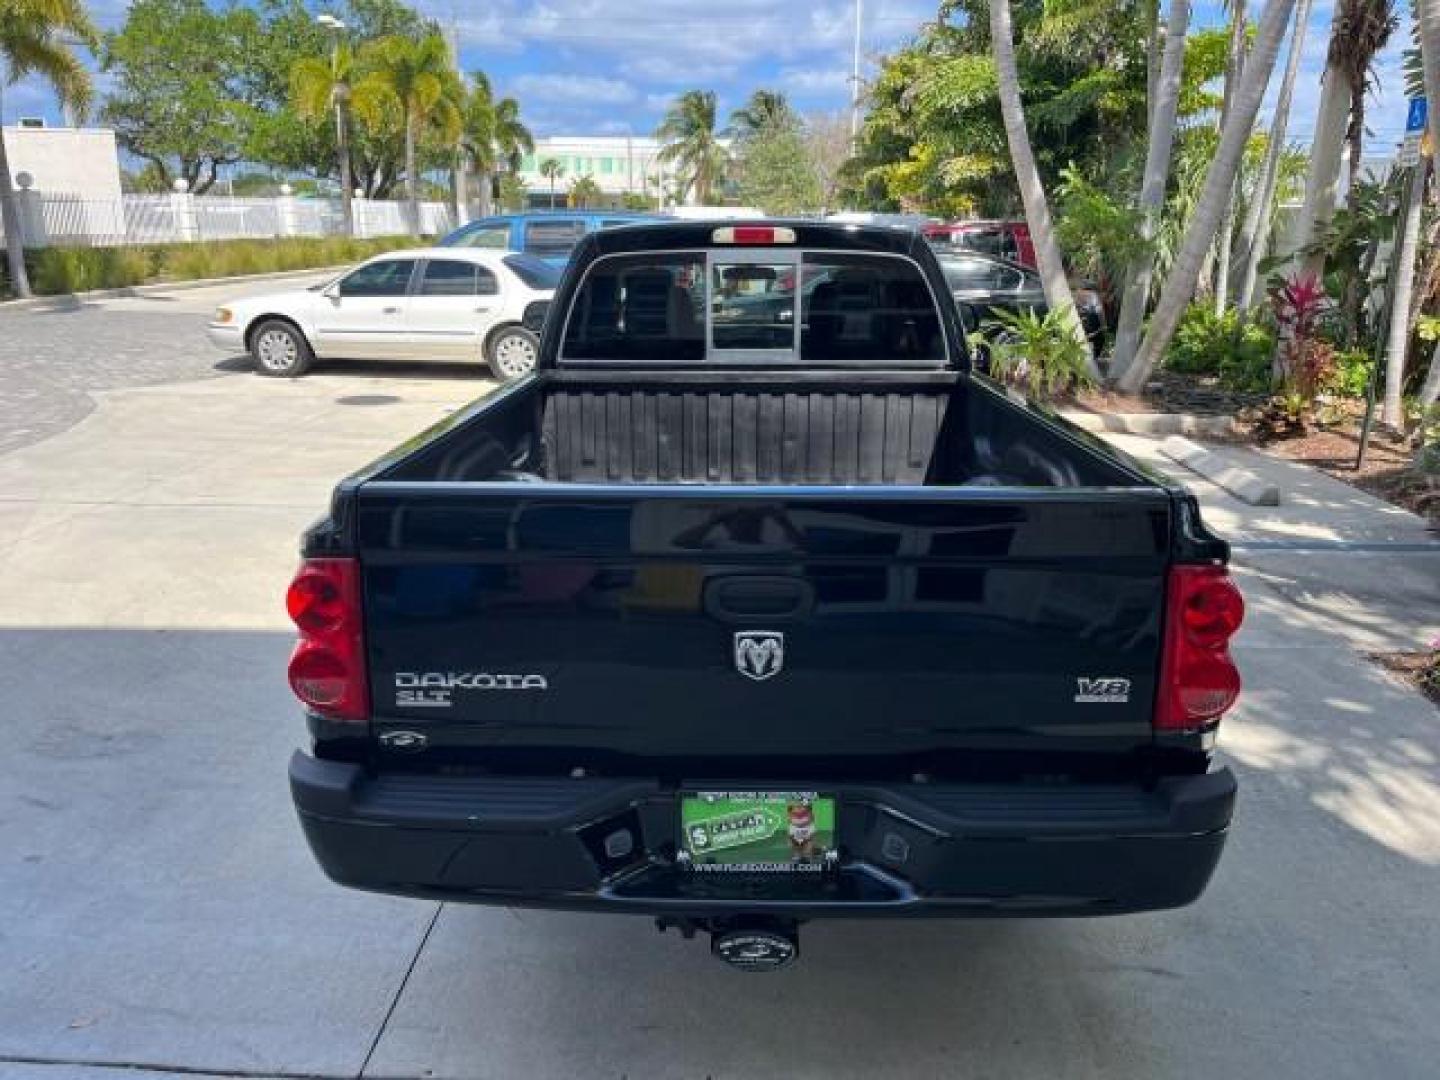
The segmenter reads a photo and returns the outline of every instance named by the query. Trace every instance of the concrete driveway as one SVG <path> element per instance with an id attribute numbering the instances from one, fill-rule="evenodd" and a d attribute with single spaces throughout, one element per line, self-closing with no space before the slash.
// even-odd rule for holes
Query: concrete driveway
<path id="1" fill-rule="evenodd" d="M 440 905 L 359 895 L 328 884 L 313 865 L 291 814 L 283 769 L 304 732 L 281 675 L 291 636 L 280 605 L 299 530 L 321 510 L 333 479 L 487 388 L 467 373 L 351 367 L 288 383 L 255 378 L 195 346 L 179 318 L 170 344 L 149 309 L 129 301 L 104 306 L 93 330 L 115 340 L 158 339 L 169 381 L 82 393 L 88 408 L 0 457 L 0 683 L 4 688 L 0 789 L 0 1077 L 115 1079 L 155 1074 L 278 1077 L 1206 1077 L 1434 1077 L 1440 1049 L 1434 1006 L 1440 995 L 1440 711 L 1361 657 L 1363 648 L 1412 646 L 1440 621 L 1440 559 L 1413 518 L 1355 550 L 1345 535 L 1373 523 L 1343 486 L 1313 485 L 1308 514 L 1262 526 L 1220 493 L 1201 489 L 1215 521 L 1235 536 L 1252 614 L 1237 649 L 1249 691 L 1221 739 L 1244 784 L 1238 822 L 1212 890 L 1187 911 L 1107 920 L 807 926 L 804 962 L 777 977 L 746 977 L 715 964 L 701 943 L 656 934 L 647 921 Z M 56 315 L 1 315 L 0 382 L 24 359 L 16 353 Z"/>

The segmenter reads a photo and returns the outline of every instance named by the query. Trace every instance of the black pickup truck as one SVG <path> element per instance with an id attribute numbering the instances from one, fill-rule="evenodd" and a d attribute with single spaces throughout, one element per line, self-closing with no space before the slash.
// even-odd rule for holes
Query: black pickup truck
<path id="1" fill-rule="evenodd" d="M 1177 907 L 1201 894 L 1221 854 L 1236 793 L 1232 774 L 1211 761 L 1217 724 L 1240 690 L 1227 644 L 1244 614 L 1223 542 L 1204 528 L 1193 496 L 970 369 L 955 306 L 933 253 L 917 234 L 884 228 L 763 222 L 642 225 L 592 234 L 581 243 L 549 314 L 536 372 L 471 405 L 338 484 L 329 514 L 308 531 L 287 606 L 301 633 L 288 676 L 308 715 L 313 751 L 294 755 L 289 776 L 303 829 L 320 864 L 337 883 L 411 897 L 653 915 L 662 928 L 709 932 L 718 954 L 743 968 L 775 967 L 795 957 L 799 923 L 818 917 L 1095 915 Z"/>

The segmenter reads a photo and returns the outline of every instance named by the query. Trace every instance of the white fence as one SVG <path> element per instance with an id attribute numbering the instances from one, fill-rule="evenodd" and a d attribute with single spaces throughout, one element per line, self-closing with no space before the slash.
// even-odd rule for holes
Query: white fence
<path id="1" fill-rule="evenodd" d="M 339 199 L 306 199 L 283 195 L 269 199 L 181 193 L 141 195 L 126 194 L 117 199 L 90 200 L 76 196 L 24 190 L 18 192 L 22 236 L 26 247 L 93 247 L 302 236 L 315 237 L 345 234 L 343 215 Z M 410 232 L 408 202 L 358 199 L 352 203 L 357 237 L 401 235 Z M 442 202 L 419 203 L 419 233 L 438 236 L 453 228 L 453 208 Z"/>

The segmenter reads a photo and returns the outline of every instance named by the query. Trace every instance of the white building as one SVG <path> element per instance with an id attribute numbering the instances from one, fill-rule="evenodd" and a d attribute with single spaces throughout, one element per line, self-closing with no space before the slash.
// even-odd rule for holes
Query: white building
<path id="1" fill-rule="evenodd" d="M 65 195 L 84 200 L 118 201 L 121 194 L 120 170 L 114 132 L 110 129 L 27 126 L 7 126 L 0 130 L 4 140 L 12 177 L 28 174 L 28 186 L 47 195 Z"/>
<path id="2" fill-rule="evenodd" d="M 647 198 L 654 209 L 669 195 L 673 186 L 674 169 L 658 162 L 659 143 L 654 138 L 633 136 L 564 136 L 536 138 L 534 152 L 524 156 L 517 176 L 526 185 L 530 207 L 542 208 L 550 205 L 551 180 L 540 172 L 540 165 L 548 160 L 558 161 L 561 171 L 554 181 L 555 205 L 564 206 L 569 187 L 580 177 L 591 176 L 606 197 L 606 202 L 617 206 L 626 194 Z"/>
<path id="3" fill-rule="evenodd" d="M 550 205 L 551 180 L 540 173 L 540 165 L 548 160 L 558 161 L 562 171 L 553 183 L 556 206 L 563 206 L 570 187 L 580 177 L 589 176 L 596 182 L 608 205 L 618 206 L 626 195 L 646 198 L 652 210 L 671 204 L 675 185 L 675 168 L 659 161 L 660 142 L 649 136 L 554 136 L 535 139 L 535 152 L 524 156 L 518 175 L 527 188 L 529 206 L 542 209 Z"/>
<path id="4" fill-rule="evenodd" d="M 23 235 L 28 243 L 38 247 L 58 236 L 115 237 L 125 233 L 119 161 L 114 132 L 108 129 L 31 126 L 0 127 L 12 179 L 18 188 Z"/>

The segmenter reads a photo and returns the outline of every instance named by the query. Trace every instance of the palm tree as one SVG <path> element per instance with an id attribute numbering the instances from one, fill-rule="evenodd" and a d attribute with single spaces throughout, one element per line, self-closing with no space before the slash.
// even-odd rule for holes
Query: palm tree
<path id="1" fill-rule="evenodd" d="M 583 209 L 603 197 L 603 192 L 592 176 L 586 175 L 577 178 L 573 181 L 568 196 L 568 205 L 573 208 Z"/>
<path id="2" fill-rule="evenodd" d="M 555 210 L 555 187 L 557 179 L 563 176 L 565 171 L 560 162 L 553 158 L 548 158 L 540 163 L 539 170 L 540 174 L 548 179 L 550 183 L 550 208 Z"/>
<path id="3" fill-rule="evenodd" d="M 767 128 L 789 126 L 796 123 L 797 118 L 784 93 L 763 89 L 754 91 L 745 106 L 732 112 L 730 119 L 730 129 L 739 140 L 757 134 Z"/>
<path id="4" fill-rule="evenodd" d="M 1245 262 L 1236 301 L 1242 317 L 1255 305 L 1260 265 L 1269 244 L 1274 204 L 1294 87 L 1308 26 L 1312 0 L 1299 0 L 1285 69 L 1267 137 L 1266 154 L 1241 232 L 1240 256 Z"/>
<path id="5" fill-rule="evenodd" d="M 1089 374 L 1098 381 L 1098 371 L 1076 309 L 1056 238 L 1052 219 L 1029 139 L 1023 110 L 1014 44 L 1010 0 L 990 0 L 991 43 L 997 75 L 997 89 L 1007 141 L 1031 236 L 1035 249 L 1046 302 L 1051 310 L 1060 314 L 1070 332 L 1083 348 Z"/>
<path id="6" fill-rule="evenodd" d="M 656 158 L 662 163 L 677 165 L 684 192 L 693 191 L 696 199 L 702 205 L 708 203 L 714 186 L 723 178 L 729 163 L 729 154 L 719 140 L 722 134 L 716 131 L 716 94 L 711 91 L 690 90 L 680 95 L 667 112 L 657 130 L 656 136 L 664 144 Z"/>
<path id="7" fill-rule="evenodd" d="M 1140 340 L 1141 325 L 1150 293 L 1155 261 L 1153 242 L 1163 208 L 1173 146 L 1175 123 L 1183 72 L 1184 49 L 1190 14 L 1190 0 L 1171 0 L 1164 38 L 1164 49 L 1159 61 L 1148 111 L 1149 125 L 1147 148 L 1139 205 L 1142 216 L 1140 229 L 1145 248 L 1130 271 L 1121 302 L 1111 368 L 1112 378 L 1121 375 L 1133 360 Z"/>
<path id="8" fill-rule="evenodd" d="M 350 156 L 350 113 L 357 71 L 354 53 L 346 42 L 338 42 L 328 58 L 311 57 L 297 60 L 290 71 L 291 99 L 298 115 L 305 119 L 315 120 L 335 115 L 337 150 L 343 219 L 346 235 L 353 234 L 352 171 Z M 374 91 L 375 83 L 362 87 L 362 95 Z"/>
<path id="9" fill-rule="evenodd" d="M 27 76 L 34 75 L 50 84 L 62 106 L 76 118 L 87 114 L 93 97 L 93 85 L 89 72 L 74 53 L 69 41 L 76 40 L 92 51 L 98 46 L 98 33 L 80 0 L 0 0 L 0 91 Z M 0 220 L 3 224 L 12 290 L 21 298 L 32 295 L 25 267 L 20 217 L 4 142 L 0 136 Z"/>
<path id="10" fill-rule="evenodd" d="M 480 180 L 480 212 L 483 217 L 490 212 L 493 175 L 500 163 L 504 162 L 512 173 L 518 171 L 523 153 L 534 152 L 533 136 L 520 119 L 518 102 L 513 98 L 507 97 L 495 100 L 490 82 L 483 72 L 472 72 L 473 86 L 466 98 L 463 111 L 462 145 Z"/>
<path id="11" fill-rule="evenodd" d="M 1366 94 L 1371 88 L 1375 57 L 1385 48 L 1398 23 L 1394 0 L 1348 0 L 1340 6 L 1344 13 L 1342 48 L 1336 51 L 1337 42 L 1332 39 L 1331 48 L 1348 83 L 1350 92 L 1350 118 L 1346 136 L 1350 149 L 1348 186 L 1352 191 L 1359 181 L 1363 148 Z"/>
<path id="12" fill-rule="evenodd" d="M 1362 90 L 1375 54 L 1369 51 L 1364 28 L 1371 18 L 1365 11 L 1376 2 L 1388 4 L 1389 0 L 1337 0 L 1332 17 L 1326 67 L 1323 78 L 1304 198 L 1289 236 L 1288 251 L 1314 250 L 1334 210 L 1344 145 L 1348 136 L 1353 140 L 1355 74 L 1360 72 Z M 1311 254 L 1305 258 L 1304 271 L 1318 277 L 1323 272 L 1323 255 Z"/>
<path id="13" fill-rule="evenodd" d="M 441 34 L 433 33 L 419 39 L 390 36 L 372 43 L 362 52 L 362 61 L 368 72 L 363 81 L 364 95 L 357 93 L 354 105 L 358 113 L 363 108 L 374 116 L 381 101 L 387 101 L 397 107 L 402 117 L 405 145 L 406 192 L 412 234 L 418 235 L 420 225 L 417 144 L 423 130 L 428 127 L 434 129 L 446 143 L 454 145 L 459 136 L 461 124 L 460 111 L 454 99 L 454 89 L 458 82 L 451 67 L 449 47 Z"/>
<path id="14" fill-rule="evenodd" d="M 1222 97 L 1222 103 L 1217 130 L 1222 129 L 1229 111 L 1234 92 L 1242 75 L 1246 54 L 1246 0 L 1225 0 L 1231 11 L 1230 33 Z M 1228 300 L 1236 209 L 1240 194 L 1238 175 L 1226 204 L 1214 254 L 1215 266 L 1213 297 L 1216 315 L 1223 314 Z"/>
<path id="15" fill-rule="evenodd" d="M 1135 394 L 1143 387 L 1165 351 L 1194 292 L 1204 258 L 1213 241 L 1275 63 L 1296 0 L 1267 0 L 1259 21 L 1253 48 L 1233 97 L 1231 109 L 1193 213 L 1167 278 L 1136 359 L 1117 381 L 1119 389 Z"/>

